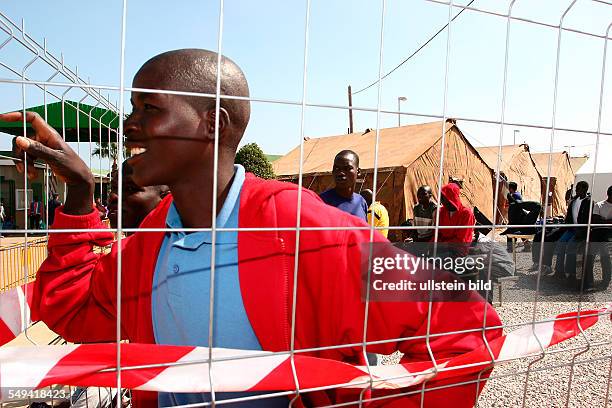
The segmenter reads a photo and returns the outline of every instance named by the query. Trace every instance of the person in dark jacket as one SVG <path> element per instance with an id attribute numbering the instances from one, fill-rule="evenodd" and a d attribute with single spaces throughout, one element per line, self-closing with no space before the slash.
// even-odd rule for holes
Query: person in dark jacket
<path id="1" fill-rule="evenodd" d="M 535 201 L 524 201 L 521 195 L 518 191 L 518 186 L 516 182 L 509 182 L 509 193 L 507 194 L 508 210 L 508 223 L 509 227 L 500 235 L 513 234 L 535 234 L 535 228 L 523 227 L 510 227 L 513 225 L 534 225 L 540 215 L 542 207 L 540 203 Z M 512 240 L 507 238 L 507 250 L 512 252 Z M 531 243 L 524 239 L 525 249 L 530 250 Z"/>
<path id="2" fill-rule="evenodd" d="M 53 198 L 49 201 L 48 210 L 49 210 L 48 217 L 48 222 L 49 226 L 53 225 L 53 224 L 55 217 L 55 210 L 62 205 L 61 201 L 59 199 L 59 194 L 53 192 L 52 197 Z"/>
<path id="3" fill-rule="evenodd" d="M 569 226 L 566 230 L 557 243 L 555 250 L 557 256 L 556 260 L 554 277 L 562 279 L 567 278 L 569 284 L 574 286 L 576 279 L 576 258 L 577 244 L 584 241 L 587 233 L 587 228 L 578 226 Z M 578 224 L 588 224 L 591 201 L 588 191 L 589 187 L 588 183 L 582 180 L 576 184 L 576 194 L 569 203 L 568 210 L 565 219 L 565 224 L 569 225 Z"/>

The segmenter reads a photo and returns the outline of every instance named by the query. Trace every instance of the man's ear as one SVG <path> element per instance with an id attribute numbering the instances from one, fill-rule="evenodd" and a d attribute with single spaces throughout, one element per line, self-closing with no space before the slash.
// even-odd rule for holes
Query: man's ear
<path id="1" fill-rule="evenodd" d="M 362 176 L 362 172 L 360 168 L 357 168 L 357 178 L 360 178 Z"/>
<path id="2" fill-rule="evenodd" d="M 214 106 L 213 108 L 205 112 L 204 111 L 205 118 L 204 118 L 206 138 L 214 142 L 215 133 L 216 115 L 216 110 Z M 219 112 L 219 119 L 218 123 L 220 136 L 228 129 L 231 123 L 229 114 L 225 108 L 220 107 Z"/>

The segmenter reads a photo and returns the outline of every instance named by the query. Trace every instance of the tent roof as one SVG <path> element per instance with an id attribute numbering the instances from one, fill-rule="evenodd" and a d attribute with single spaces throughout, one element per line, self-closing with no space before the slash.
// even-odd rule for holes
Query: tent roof
<path id="1" fill-rule="evenodd" d="M 586 163 L 589 158 L 588 156 L 583 156 L 581 157 L 569 157 L 570 164 L 574 173 L 577 173 L 580 168 Z"/>
<path id="2" fill-rule="evenodd" d="M 501 161 L 499 167 L 501 172 L 507 172 L 515 156 L 524 152 L 529 152 L 529 147 L 525 144 L 518 145 L 505 145 L 501 146 Z M 498 155 L 498 146 L 486 146 L 482 147 L 476 147 L 476 149 L 488 166 L 494 171 L 497 169 Z"/>
<path id="3" fill-rule="evenodd" d="M 567 154 L 564 150 L 563 152 L 552 152 L 550 155 L 552 156 L 551 171 L 551 176 L 556 176 L 559 172 L 559 167 L 564 165 L 564 163 L 571 167 Z M 531 155 L 535 163 L 539 173 L 545 177 L 549 176 L 548 171 L 549 153 L 532 153 Z"/>
<path id="4" fill-rule="evenodd" d="M 580 168 L 575 174 L 589 174 L 593 173 L 596 164 L 596 169 L 595 173 L 612 173 L 612 160 L 609 160 L 605 154 L 610 150 L 600 149 L 597 153 L 597 162 L 595 165 L 595 155 L 594 153 Z"/>
<path id="5" fill-rule="evenodd" d="M 102 133 L 103 139 L 108 137 L 108 129 L 117 130 L 119 123 L 119 114 L 110 110 L 72 101 L 66 100 L 64 102 L 63 117 L 62 114 L 62 102 L 56 102 L 47 104 L 47 123 L 62 135 L 65 127 L 65 135 L 66 141 L 73 142 L 89 140 L 90 118 L 91 115 L 91 129 L 95 131 L 95 136 L 98 136 L 100 127 L 102 128 Z M 0 132 L 16 135 L 23 135 L 23 122 L 10 122 L 0 121 Z M 25 110 L 36 112 L 45 119 L 45 105 L 41 105 L 28 108 Z M 78 124 L 79 131 L 77 134 L 77 111 L 79 112 L 78 116 L 79 126 Z M 27 123 L 28 135 L 31 131 L 31 126 Z M 115 140 L 116 134 L 111 132 Z M 63 121 L 66 125 L 61 125 Z"/>
<path id="6" fill-rule="evenodd" d="M 408 166 L 424 153 L 442 137 L 442 121 L 384 129 L 380 129 L 378 163 L 378 168 Z M 303 173 L 330 172 L 335 154 L 343 150 L 349 149 L 354 151 L 360 156 L 360 169 L 374 169 L 376 130 L 371 130 L 364 133 L 355 133 L 342 135 L 308 139 L 304 143 L 304 154 Z M 280 176 L 299 174 L 300 147 L 298 146 L 287 154 L 272 163 L 276 174 Z M 450 118 L 447 122 L 447 133 L 456 124 Z"/>

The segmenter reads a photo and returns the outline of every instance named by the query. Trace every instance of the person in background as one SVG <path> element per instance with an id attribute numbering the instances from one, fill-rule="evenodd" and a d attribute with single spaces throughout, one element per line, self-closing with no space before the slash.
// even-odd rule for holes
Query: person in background
<path id="1" fill-rule="evenodd" d="M 101 220 L 103 220 L 107 218 L 107 213 L 108 211 L 106 207 L 102 204 L 101 199 L 100 197 L 96 197 L 95 200 L 94 205 L 99 214 Z"/>
<path id="2" fill-rule="evenodd" d="M 55 193 L 53 193 L 48 205 L 48 220 L 49 226 L 53 225 L 55 214 L 56 209 L 62 205 L 62 204 L 59 200 L 59 194 Z"/>
<path id="3" fill-rule="evenodd" d="M 350 150 L 343 150 L 335 156 L 332 172 L 335 184 L 333 188 L 327 190 L 320 194 L 320 198 L 327 204 L 353 215 L 363 220 L 367 220 L 367 213 L 368 207 L 364 198 L 360 195 L 354 192 L 357 178 L 360 174 L 359 163 L 359 156 L 354 152 Z"/>
<path id="4" fill-rule="evenodd" d="M 0 238 L 4 237 L 1 234 L 6 216 L 4 205 L 4 200 L 2 199 L 0 199 Z"/>
<path id="5" fill-rule="evenodd" d="M 520 213 L 522 212 L 519 207 L 523 200 L 522 196 L 518 191 L 518 184 L 512 181 L 508 183 L 507 203 L 508 209 L 508 225 L 520 225 Z M 513 234 L 519 231 L 514 228 L 509 228 L 502 232 L 501 235 L 509 234 Z M 507 238 L 507 249 L 510 253 L 512 250 L 512 240 Z"/>
<path id="6" fill-rule="evenodd" d="M 573 183 L 567 191 L 566 190 L 565 197 L 566 207 L 569 207 L 569 203 L 571 202 L 572 198 L 572 194 L 574 186 Z"/>
<path id="7" fill-rule="evenodd" d="M 513 234 L 535 234 L 535 228 L 521 227 L 512 228 L 511 225 L 535 225 L 542 209 L 541 203 L 534 201 L 524 201 L 521 195 L 517 190 L 518 186 L 516 182 L 509 182 L 508 186 L 509 192 L 507 195 L 508 211 L 508 223 L 509 227 L 500 235 Z M 525 251 L 531 252 L 531 242 L 523 238 Z M 512 252 L 512 240 L 507 238 L 507 251 Z"/>
<path id="8" fill-rule="evenodd" d="M 435 219 L 437 211 L 437 205 L 432 197 L 432 191 L 431 187 L 427 185 L 422 185 L 417 191 L 417 197 L 418 201 L 413 210 L 414 222 L 414 226 L 431 226 L 435 225 Z M 417 229 L 413 231 L 412 237 L 414 242 L 428 242 L 432 240 L 434 233 L 434 229 Z"/>
<path id="9" fill-rule="evenodd" d="M 440 228 L 438 234 L 438 242 L 453 244 L 448 249 L 453 255 L 464 256 L 468 253 L 470 245 L 473 239 L 475 221 L 475 217 L 471 209 L 463 205 L 460 198 L 460 189 L 458 185 L 454 183 L 450 183 L 442 187 L 440 200 L 442 205 L 438 213 L 440 226 L 466 226 L 471 228 Z"/>
<path id="10" fill-rule="evenodd" d="M 555 266 L 555 271 L 552 277 L 560 279 L 567 279 L 567 283 L 571 286 L 575 286 L 576 270 L 576 247 L 578 242 L 584 241 L 587 231 L 587 227 L 568 227 L 559 240 L 555 248 L 556 257 Z M 581 181 L 576 184 L 576 196 L 570 201 L 565 219 L 565 224 L 584 224 L 588 223 L 591 200 L 588 192 L 589 186 L 586 181 Z"/>
<path id="11" fill-rule="evenodd" d="M 464 179 L 462 178 L 450 176 L 448 182 L 450 183 L 454 183 L 458 185 L 460 189 L 463 189 Z"/>
<path id="12" fill-rule="evenodd" d="M 42 219 L 43 209 L 42 201 L 41 203 L 36 195 L 33 200 L 30 204 L 29 210 L 29 214 L 30 228 L 33 229 L 40 229 L 40 223 Z"/>
<path id="13" fill-rule="evenodd" d="M 589 247 L 585 269 L 585 277 L 583 290 L 593 287 L 593 268 L 595 257 L 599 254 L 602 271 L 602 276 L 601 289 L 605 289 L 609 286 L 612 275 L 612 267 L 610 257 L 610 243 L 612 236 L 612 228 L 609 226 L 595 226 L 592 227 L 589 241 L 591 242 Z M 594 224 L 608 224 L 612 223 L 612 185 L 607 188 L 607 199 L 598 202 L 594 204 L 591 221 Z"/>
<path id="14" fill-rule="evenodd" d="M 132 169 L 126 161 L 122 165 L 123 176 L 122 185 L 122 228 L 137 228 L 148 214 L 160 203 L 165 196 L 169 194 L 169 189 L 166 185 L 156 186 L 141 187 L 135 184 L 132 178 Z M 117 228 L 118 224 L 118 204 L 119 200 L 118 189 L 118 173 L 115 169 L 111 174 L 111 188 L 108 201 L 108 217 L 110 222 L 111 228 Z"/>
<path id="15" fill-rule="evenodd" d="M 507 195 L 507 200 L 509 205 L 510 205 L 515 202 L 523 200 L 522 196 L 520 192 L 518 192 L 518 184 L 512 181 L 508 183 L 508 189 L 509 191 Z"/>
<path id="16" fill-rule="evenodd" d="M 372 213 L 374 216 L 374 227 L 389 227 L 389 217 L 388 212 L 384 205 L 377 201 L 373 202 L 373 193 L 371 189 L 366 189 L 361 191 L 361 195 L 364 199 L 368 206 L 367 215 L 367 219 L 368 225 L 372 225 Z M 388 229 L 377 229 L 378 233 L 379 231 L 386 239 L 388 236 Z"/>

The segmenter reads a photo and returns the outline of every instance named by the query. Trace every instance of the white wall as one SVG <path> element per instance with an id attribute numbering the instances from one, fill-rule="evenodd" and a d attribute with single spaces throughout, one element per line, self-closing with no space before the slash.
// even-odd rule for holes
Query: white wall
<path id="1" fill-rule="evenodd" d="M 591 192 L 593 201 L 596 202 L 606 199 L 607 195 L 607 191 L 608 187 L 612 185 L 612 172 L 610 173 L 599 173 L 595 174 L 594 182 L 592 182 L 593 173 L 587 173 L 577 174 L 575 180 L 574 186 L 579 181 L 586 181 L 589 185 L 589 191 Z"/>

